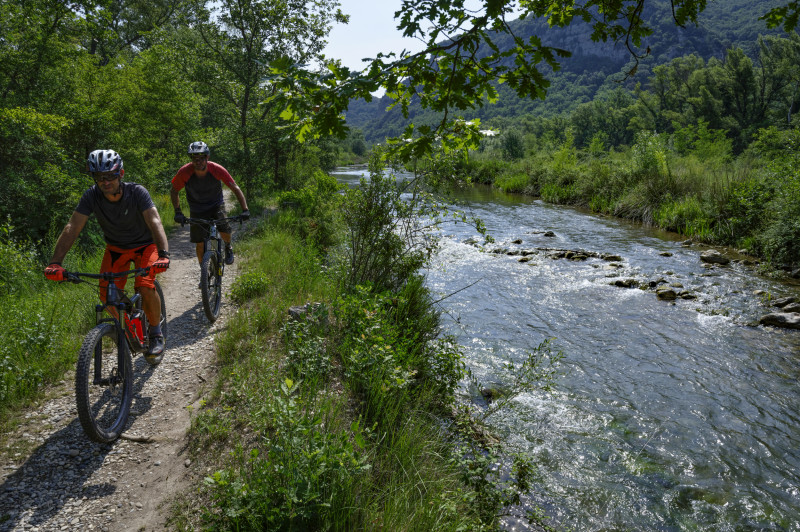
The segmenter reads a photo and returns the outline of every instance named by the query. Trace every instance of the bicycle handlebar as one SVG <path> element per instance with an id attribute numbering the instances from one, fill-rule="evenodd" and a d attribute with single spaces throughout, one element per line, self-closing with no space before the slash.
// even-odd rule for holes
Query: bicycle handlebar
<path id="1" fill-rule="evenodd" d="M 180 225 L 184 227 L 184 224 L 203 224 L 207 225 L 218 224 L 222 222 L 229 221 L 237 221 L 241 223 L 244 221 L 240 215 L 236 215 L 236 216 L 217 219 L 186 218 L 185 217 L 185 222 Z"/>
<path id="2" fill-rule="evenodd" d="M 87 278 L 106 280 L 112 280 L 118 278 L 132 276 L 143 276 L 149 273 L 151 266 L 120 272 L 107 272 L 96 274 L 92 273 L 76 272 L 65 271 L 64 274 L 65 280 L 76 282 L 80 282 L 82 277 Z"/>

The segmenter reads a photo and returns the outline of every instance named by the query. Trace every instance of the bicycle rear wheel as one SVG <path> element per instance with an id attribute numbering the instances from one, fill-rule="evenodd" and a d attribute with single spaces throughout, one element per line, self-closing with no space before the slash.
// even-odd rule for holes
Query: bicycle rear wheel
<path id="1" fill-rule="evenodd" d="M 160 320 L 161 330 L 165 343 L 165 347 L 168 340 L 167 327 L 166 303 L 162 289 L 158 281 L 155 279 L 155 289 L 160 299 L 161 315 L 161 322 Z M 166 351 L 166 346 L 161 355 L 154 357 L 144 356 L 145 360 L 152 366 L 157 366 L 161 362 Z"/>
<path id="2" fill-rule="evenodd" d="M 89 438 L 99 443 L 108 443 L 117 439 L 125 427 L 130 411 L 133 393 L 132 365 L 130 352 L 124 339 L 118 337 L 118 330 L 111 323 L 102 323 L 93 328 L 87 335 L 80 350 L 76 371 L 76 397 L 78 414 L 82 427 Z"/>
<path id="3" fill-rule="evenodd" d="M 209 250 L 204 254 L 201 266 L 201 288 L 202 300 L 205 313 L 209 321 L 213 323 L 217 318 L 220 311 L 222 295 L 222 278 L 220 272 L 219 256 L 213 251 Z"/>

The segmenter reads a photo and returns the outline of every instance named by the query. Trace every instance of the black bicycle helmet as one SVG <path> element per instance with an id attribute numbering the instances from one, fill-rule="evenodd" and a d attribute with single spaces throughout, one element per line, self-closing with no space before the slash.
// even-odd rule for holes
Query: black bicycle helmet
<path id="1" fill-rule="evenodd" d="M 113 150 L 94 150 L 88 155 L 87 164 L 88 171 L 92 173 L 105 172 L 109 172 L 120 173 L 123 167 L 123 161 L 120 155 Z"/>
<path id="2" fill-rule="evenodd" d="M 202 154 L 208 156 L 210 152 L 209 148 L 207 144 L 201 141 L 197 141 L 190 144 L 188 150 L 188 155 L 198 154 Z"/>

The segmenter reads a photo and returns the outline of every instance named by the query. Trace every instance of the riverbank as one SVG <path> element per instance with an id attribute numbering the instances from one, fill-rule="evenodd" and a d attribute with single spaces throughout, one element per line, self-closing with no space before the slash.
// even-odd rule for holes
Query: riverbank
<path id="1" fill-rule="evenodd" d="M 800 176 L 797 151 L 792 147 L 796 144 L 797 130 L 778 131 L 773 129 L 763 130 L 748 149 L 736 157 L 724 153 L 701 156 L 699 152 L 677 152 L 671 136 L 640 132 L 631 147 L 610 150 L 594 147 L 584 150 L 575 147 L 569 134 L 563 142 L 528 152 L 524 157 L 515 160 L 503 159 L 502 153 L 490 146 L 458 163 L 458 174 L 463 181 L 490 185 L 503 191 L 530 195 L 554 204 L 578 206 L 593 212 L 642 222 L 648 225 L 679 233 L 698 242 L 731 247 L 763 260 L 766 267 L 800 278 L 800 231 L 794 222 L 800 217 Z"/>
<path id="2" fill-rule="evenodd" d="M 14 505 L 0 511 L 0 529 L 17 530 L 34 523 L 81 523 L 90 528 L 146 529 L 166 523 L 171 528 L 265 529 L 270 528 L 469 530 L 497 528 L 503 508 L 517 500 L 529 473 L 522 469 L 512 482 L 501 482 L 494 473 L 494 452 L 483 438 L 464 437 L 477 427 L 468 410 L 455 408 L 454 392 L 464 370 L 459 351 L 449 338 L 440 337 L 439 318 L 416 271 L 421 263 L 395 241 L 392 216 L 379 215 L 365 199 L 392 193 L 384 188 L 376 196 L 354 191 L 342 200 L 335 180 L 318 176 L 305 188 L 273 202 L 294 206 L 253 218 L 246 233 L 237 233 L 237 278 L 225 293 L 226 317 L 201 336 L 203 357 L 193 350 L 192 310 L 176 303 L 198 299 L 182 282 L 166 284 L 170 324 L 176 324 L 174 351 L 158 368 L 146 372 L 134 402 L 149 405 L 133 417 L 124 437 L 112 445 L 98 446 L 83 438 L 71 407 L 70 373 L 58 372 L 53 390 L 62 408 L 49 408 L 33 388 L 26 403 L 9 406 L 4 450 L 11 468 L 2 487 L 4 500 Z M 372 235 L 354 262 L 382 264 L 388 268 L 366 268 L 357 275 L 336 257 L 345 231 Z M 180 264 L 195 265 L 191 248 L 183 254 L 175 243 L 175 263 L 166 276 L 180 275 Z M 50 476 L 53 460 L 70 462 L 66 475 Z M 88 314 L 68 336 L 79 341 L 81 328 L 92 321 Z M 43 284 L 49 293 L 74 287 Z M 98 482 L 112 487 L 108 493 L 94 493 Z M 70 296 L 59 299 L 80 307 L 82 302 Z M 65 359 L 74 359 L 74 351 L 65 346 Z M 181 434 L 191 419 L 188 441 Z"/>
<path id="3" fill-rule="evenodd" d="M 456 407 L 455 390 L 465 371 L 460 352 L 450 337 L 440 336 L 439 318 L 409 256 L 397 261 L 397 252 L 392 218 L 380 215 L 366 199 L 388 194 L 387 188 L 319 196 L 318 191 L 339 185 L 318 176 L 305 191 L 297 191 L 277 200 L 293 206 L 277 210 L 237 247 L 242 274 L 231 287 L 230 297 L 240 308 L 217 339 L 219 378 L 193 415 L 189 452 L 193 468 L 205 477 L 200 489 L 187 492 L 173 505 L 173 528 L 345 530 L 495 530 L 506 507 L 516 502 L 529 481 L 530 467 L 514 473 L 513 480 L 501 481 L 494 472 L 497 456 L 487 440 L 473 437 L 478 426 L 468 410 Z M 343 252 L 348 259 L 341 263 L 334 245 L 323 252 L 318 245 L 321 234 L 343 243 L 362 240 L 364 247 Z M 344 215 L 344 227 L 333 233 L 320 225 L 330 221 L 329 208 Z M 385 264 L 391 271 L 369 267 L 356 276 L 350 264 Z"/>

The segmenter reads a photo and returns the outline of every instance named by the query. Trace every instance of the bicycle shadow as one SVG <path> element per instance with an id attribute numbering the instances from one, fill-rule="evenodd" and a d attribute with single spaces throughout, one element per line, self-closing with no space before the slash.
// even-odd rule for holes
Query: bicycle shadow
<path id="1" fill-rule="evenodd" d="M 65 415 L 74 417 L 67 426 L 49 435 L 19 468 L 0 482 L 0 532 L 26 528 L 43 526 L 68 506 L 85 505 L 84 499 L 98 499 L 112 495 L 118 490 L 117 480 L 92 482 L 93 476 L 110 456 L 115 454 L 115 443 L 101 444 L 93 442 L 87 438 L 78 420 L 73 401 Z M 210 328 L 202 309 L 200 302 L 178 315 L 169 317 L 169 326 L 181 334 L 169 333 L 167 351 L 160 366 L 150 366 L 140 354 L 134 355 L 133 401 L 125 433 L 136 433 L 137 422 L 158 404 L 154 397 L 159 392 L 147 393 L 144 388 L 162 366 L 169 363 L 170 354 L 176 355 L 182 348 L 197 342 L 199 338 L 210 333 Z"/>
<path id="2" fill-rule="evenodd" d="M 91 478 L 114 449 L 113 444 L 100 444 L 89 441 L 76 417 L 69 425 L 50 435 L 15 472 L 4 479 L 0 486 L 0 531 L 12 530 L 25 519 L 25 528 L 41 526 L 58 513 L 67 505 L 73 505 L 82 500 L 106 497 L 117 490 L 116 484 L 104 481 L 92 484 Z"/>

